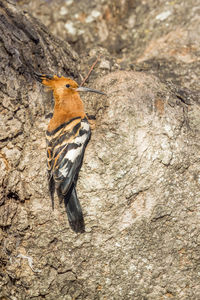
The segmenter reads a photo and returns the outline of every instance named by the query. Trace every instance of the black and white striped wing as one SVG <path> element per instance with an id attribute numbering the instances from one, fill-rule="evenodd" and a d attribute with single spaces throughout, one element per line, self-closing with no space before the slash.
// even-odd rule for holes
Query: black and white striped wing
<path id="1" fill-rule="evenodd" d="M 52 155 L 48 162 L 48 169 L 50 177 L 54 179 L 56 188 L 62 195 L 66 195 L 70 189 L 71 185 L 75 181 L 81 166 L 86 146 L 89 140 L 91 132 L 90 131 L 90 127 L 87 119 L 77 121 L 72 129 L 71 123 L 67 123 L 65 127 L 63 127 L 61 132 L 54 137 L 53 142 L 54 143 L 50 142 L 47 151 L 51 151 Z"/>

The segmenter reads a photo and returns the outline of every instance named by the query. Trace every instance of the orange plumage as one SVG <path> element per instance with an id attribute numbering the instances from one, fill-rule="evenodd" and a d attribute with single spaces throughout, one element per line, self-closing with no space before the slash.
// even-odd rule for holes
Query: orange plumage
<path id="1" fill-rule="evenodd" d="M 48 126 L 48 130 L 50 131 L 55 129 L 56 128 L 61 124 L 68 121 L 73 118 L 77 116 L 79 116 L 82 118 L 86 117 L 84 110 L 84 106 L 79 94 L 75 89 L 79 88 L 76 82 L 69 78 L 61 77 L 54 76 L 53 79 L 49 80 L 43 79 L 42 83 L 47 86 L 53 90 L 54 100 L 55 100 L 54 113 L 53 117 L 50 122 Z M 66 88 L 66 85 L 70 85 L 70 88 Z"/>
<path id="2" fill-rule="evenodd" d="M 55 103 L 53 116 L 49 123 L 46 134 L 47 142 L 47 165 L 48 173 L 49 189 L 52 201 L 52 206 L 54 209 L 54 192 L 57 191 L 60 202 L 64 201 L 70 225 L 75 232 L 84 232 L 84 223 L 82 211 L 76 192 L 76 186 L 78 175 L 83 159 L 85 148 L 90 138 L 91 130 L 84 110 L 84 106 L 78 91 L 96 92 L 94 93 L 105 94 L 101 92 L 83 87 L 79 87 L 76 82 L 69 78 L 47 75 L 43 75 L 35 73 L 35 75 L 42 84 L 50 88 L 53 92 Z"/>

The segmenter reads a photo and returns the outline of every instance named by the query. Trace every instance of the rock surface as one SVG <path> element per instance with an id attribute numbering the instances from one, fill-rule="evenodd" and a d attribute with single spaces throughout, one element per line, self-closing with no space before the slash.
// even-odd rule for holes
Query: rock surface
<path id="1" fill-rule="evenodd" d="M 189 46 L 186 59 L 180 56 L 182 47 L 186 47 L 188 35 L 183 33 L 190 29 L 194 37 L 196 30 L 189 26 L 198 18 L 196 4 L 192 2 L 184 27 L 180 12 L 186 12 L 190 4 L 181 5 L 179 1 L 169 2 L 157 1 L 160 5 L 155 6 L 151 1 L 134 2 L 134 7 L 129 8 L 131 1 L 114 1 L 110 7 L 110 2 L 103 1 L 96 7 L 84 0 L 78 7 L 77 1 L 44 1 L 40 6 L 40 15 L 44 20 L 54 14 L 56 23 L 48 26 L 56 31 L 58 13 L 67 18 L 70 7 L 74 12 L 68 20 L 68 31 L 77 27 L 72 18 L 83 6 L 88 8 L 88 15 L 82 16 L 87 30 L 84 37 L 89 48 L 93 37 L 90 23 L 105 31 L 107 26 L 112 26 L 113 41 L 117 36 L 117 24 L 119 31 L 124 19 L 124 33 L 138 33 L 135 50 L 126 43 L 134 38 L 130 35 L 124 42 L 129 52 L 117 51 L 110 48 L 91 48 L 88 54 L 79 61 L 78 56 L 67 44 L 53 38 L 43 26 L 26 13 L 22 13 L 9 0 L 7 10 L 19 16 L 27 26 L 35 22 L 35 34 L 39 36 L 37 44 L 20 27 L 20 34 L 10 14 L 7 22 L 12 24 L 12 34 L 2 42 L 0 54 L 3 59 L 1 64 L 0 141 L 0 180 L 1 184 L 0 217 L 1 242 L 0 299 L 44 299 L 50 300 L 93 299 L 157 299 L 200 299 L 199 236 L 200 181 L 199 152 L 200 113 L 198 83 L 198 46 Z M 103 54 L 102 60 L 90 78 L 90 86 L 106 92 L 108 96 L 82 95 L 88 114 L 96 116 L 96 126 L 86 150 L 77 188 L 85 219 L 86 233 L 77 235 L 70 230 L 64 207 L 57 204 L 53 212 L 47 189 L 45 131 L 49 120 L 46 116 L 51 110 L 51 95 L 45 92 L 29 73 L 34 69 L 45 70 L 79 78 L 99 53 Z M 27 8 L 35 8 L 33 13 L 38 14 L 38 1 L 29 1 Z M 148 24 L 152 35 L 142 41 L 144 29 Z M 170 21 L 176 16 L 180 30 L 172 28 Z M 175 42 L 177 52 L 167 50 Z M 182 32 L 185 38 L 176 41 L 176 36 Z M 11 53 L 9 45 L 15 45 L 16 51 Z M 104 10 L 107 4 L 107 14 L 97 14 Z M 23 40 L 18 44 L 18 37 L 23 35 Z M 99 26 L 98 20 L 104 23 L 104 27 Z M 0 28 L 5 33 L 5 26 L 1 24 Z M 4 1 L 0 1 L 1 8 L 5 6 Z M 69 35 L 61 30 L 64 38 Z M 105 39 L 100 46 L 107 46 Z M 158 24 L 159 30 L 152 31 Z M 120 11 L 123 18 L 120 23 Z M 168 19 L 169 25 L 164 24 Z"/>
<path id="2" fill-rule="evenodd" d="M 186 1 L 178 0 L 173 1 L 153 0 L 134 1 L 128 0 L 123 1 L 115 0 L 96 0 L 90 1 L 68 0 L 50 0 L 45 1 L 35 0 L 22 0 L 23 8 L 29 10 L 46 25 L 50 29 L 52 33 L 71 43 L 81 57 L 83 71 L 88 68 L 88 63 L 95 55 L 95 51 L 90 52 L 99 46 L 107 49 L 108 53 L 102 52 L 111 62 L 111 71 L 116 70 L 116 61 L 119 68 L 125 70 L 131 69 L 138 70 L 146 70 L 159 76 L 165 80 L 169 80 L 186 88 L 199 89 L 199 77 L 200 61 L 199 57 L 200 49 L 200 30 L 199 3 L 195 0 Z"/>

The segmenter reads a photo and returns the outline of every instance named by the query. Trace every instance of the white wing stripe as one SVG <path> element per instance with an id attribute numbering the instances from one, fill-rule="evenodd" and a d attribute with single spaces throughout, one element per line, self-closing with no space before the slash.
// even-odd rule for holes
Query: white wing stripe
<path id="1" fill-rule="evenodd" d="M 90 130 L 90 127 L 88 122 L 81 122 L 81 129 L 88 131 Z"/>
<path id="2" fill-rule="evenodd" d="M 77 136 L 74 141 L 74 143 L 80 144 L 84 144 L 86 141 L 88 137 L 88 134 L 85 133 L 85 134 L 81 136 Z"/>
<path id="3" fill-rule="evenodd" d="M 65 159 L 67 159 L 71 161 L 73 163 L 78 156 L 80 156 L 83 148 L 83 145 L 81 145 L 81 146 L 75 149 L 70 149 L 72 150 L 68 151 L 65 157 Z"/>

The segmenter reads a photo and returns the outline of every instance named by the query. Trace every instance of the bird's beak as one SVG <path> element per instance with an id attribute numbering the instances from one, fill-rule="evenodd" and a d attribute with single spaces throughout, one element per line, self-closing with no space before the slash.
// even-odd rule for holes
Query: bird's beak
<path id="1" fill-rule="evenodd" d="M 105 93 L 97 90 L 84 87 L 79 87 L 75 89 L 75 91 L 80 92 L 91 92 L 100 94 L 105 95 L 107 95 Z"/>

